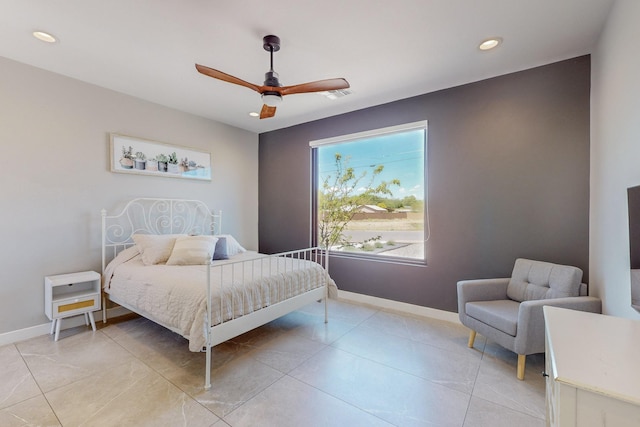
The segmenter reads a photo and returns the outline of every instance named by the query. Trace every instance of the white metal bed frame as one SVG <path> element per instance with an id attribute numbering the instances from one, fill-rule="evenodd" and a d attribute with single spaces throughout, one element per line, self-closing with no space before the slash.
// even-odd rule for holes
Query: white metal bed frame
<path id="1" fill-rule="evenodd" d="M 107 265 L 120 251 L 134 245 L 132 238 L 134 233 L 149 234 L 221 234 L 222 211 L 213 214 L 203 202 L 197 200 L 138 198 L 128 202 L 119 214 L 109 216 L 104 208 L 101 212 L 102 216 L 102 270 L 103 276 Z M 328 317 L 327 308 L 328 284 L 241 316 L 225 320 L 221 313 L 221 322 L 213 325 L 211 320 L 212 312 L 211 301 L 212 293 L 211 286 L 212 262 L 207 271 L 207 315 L 204 322 L 206 360 L 205 389 L 211 388 L 211 348 L 216 345 L 256 328 L 315 301 L 324 299 L 325 307 L 325 324 Z M 285 267 L 304 260 L 316 262 L 328 271 L 328 253 L 316 247 L 274 254 L 268 257 L 284 257 L 291 260 L 284 263 Z M 107 299 L 131 311 L 144 315 L 125 302 L 113 299 L 103 291 L 103 322 L 107 323 L 107 314 L 106 305 Z M 225 268 L 233 268 L 241 263 L 262 263 L 266 258 L 258 258 L 227 263 L 217 269 L 221 277 Z M 241 286 L 254 278 L 243 275 L 233 278 L 233 286 Z M 172 330 L 172 328 L 153 319 L 149 319 Z M 285 271 L 272 271 L 273 274 L 287 273 Z M 222 288 L 220 295 L 225 295 Z M 222 296 L 221 305 L 225 304 Z"/>

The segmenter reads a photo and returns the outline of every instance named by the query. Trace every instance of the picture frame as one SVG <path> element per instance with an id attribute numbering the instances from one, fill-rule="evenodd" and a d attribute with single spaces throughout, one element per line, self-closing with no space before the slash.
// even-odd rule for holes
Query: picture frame
<path id="1" fill-rule="evenodd" d="M 191 148 L 115 133 L 110 133 L 110 163 L 112 172 L 119 173 L 155 176 L 183 179 L 206 180 L 211 181 L 211 153 Z"/>

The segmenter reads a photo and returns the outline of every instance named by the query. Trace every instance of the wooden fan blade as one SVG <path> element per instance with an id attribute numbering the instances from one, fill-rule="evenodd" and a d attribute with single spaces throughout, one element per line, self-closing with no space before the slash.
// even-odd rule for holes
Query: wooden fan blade
<path id="1" fill-rule="evenodd" d="M 264 104 L 261 111 L 260 115 L 260 119 L 270 118 L 274 116 L 276 111 L 276 107 L 272 106 L 267 106 L 269 105 Z"/>
<path id="2" fill-rule="evenodd" d="M 238 85 L 246 87 L 255 91 L 260 92 L 260 86 L 250 83 L 238 78 L 220 71 L 201 65 L 195 64 L 197 71 L 207 76 L 227 82 Z"/>
<path id="3" fill-rule="evenodd" d="M 282 96 L 286 95 L 302 93 L 307 93 L 345 89 L 350 87 L 349 83 L 343 78 L 335 78 L 333 79 L 329 79 L 289 86 L 284 86 L 276 89 Z"/>

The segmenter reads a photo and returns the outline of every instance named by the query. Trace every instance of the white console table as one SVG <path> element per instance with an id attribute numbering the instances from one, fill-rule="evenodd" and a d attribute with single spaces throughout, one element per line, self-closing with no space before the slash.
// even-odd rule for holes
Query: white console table
<path id="1" fill-rule="evenodd" d="M 640 426 L 640 321 L 546 306 L 544 310 L 546 336 L 546 398 L 547 426 L 573 427 L 611 426 L 622 427 Z"/>

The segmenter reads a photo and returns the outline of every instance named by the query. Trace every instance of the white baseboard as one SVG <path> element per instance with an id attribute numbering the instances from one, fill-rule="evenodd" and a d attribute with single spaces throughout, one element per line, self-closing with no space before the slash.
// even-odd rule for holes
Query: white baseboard
<path id="1" fill-rule="evenodd" d="M 51 328 L 51 322 L 47 322 L 47 323 L 0 334 L 0 346 L 6 345 L 36 337 L 43 335 L 50 334 Z M 84 315 L 78 315 L 72 317 L 63 319 L 61 323 L 61 330 L 67 329 L 83 325 L 85 324 Z M 116 307 L 108 309 L 108 314 L 109 318 L 115 317 L 130 313 L 130 311 L 121 307 Z M 93 312 L 96 322 L 102 321 L 102 310 Z"/>
<path id="2" fill-rule="evenodd" d="M 0 346 L 2 346 L 42 335 L 49 334 L 51 327 L 51 322 L 39 325 L 31 327 L 13 331 L 8 332 L 0 334 Z M 67 326 L 64 321 L 61 325 Z"/>
<path id="3" fill-rule="evenodd" d="M 421 306 L 361 294 L 340 290 L 338 292 L 338 298 L 343 300 L 366 304 L 381 308 L 393 310 L 424 317 L 447 321 L 454 323 L 461 324 L 457 313 Z"/>

